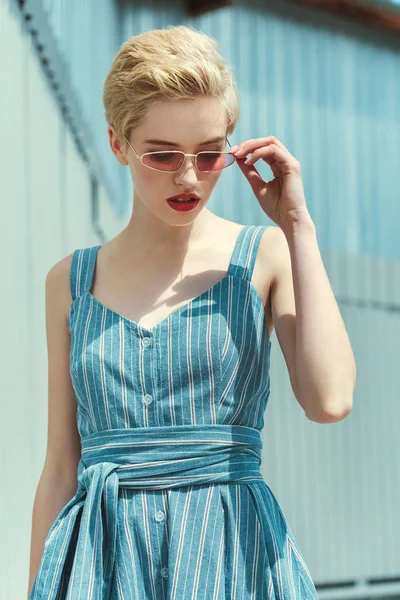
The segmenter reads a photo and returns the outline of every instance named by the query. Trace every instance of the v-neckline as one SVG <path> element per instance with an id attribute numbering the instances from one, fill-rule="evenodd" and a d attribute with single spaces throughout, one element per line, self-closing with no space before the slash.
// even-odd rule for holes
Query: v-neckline
<path id="1" fill-rule="evenodd" d="M 219 280 L 198 295 L 176 309 L 170 313 L 160 321 L 151 327 L 145 327 L 136 321 L 125 316 L 107 306 L 95 297 L 90 291 L 91 286 L 85 293 L 93 302 L 111 314 L 128 323 L 132 326 L 144 333 L 151 335 L 157 330 L 181 311 L 190 307 L 197 300 L 208 294 L 215 288 L 220 285 L 226 280 L 233 277 L 231 273 L 233 265 L 233 260 L 237 252 L 238 247 L 244 233 L 245 229 L 249 227 L 245 225 L 241 229 L 236 239 L 228 267 L 227 273 Z M 94 263 L 92 271 L 92 278 L 95 271 L 97 261 L 98 251 L 102 244 L 95 246 L 95 254 Z M 249 282 L 254 290 L 258 293 L 255 287 Z"/>
<path id="2" fill-rule="evenodd" d="M 134 326 L 138 329 L 149 334 L 153 334 L 155 330 L 162 326 L 166 322 L 174 317 L 179 312 L 191 306 L 195 301 L 200 299 L 203 296 L 210 293 L 213 289 L 222 284 L 227 278 L 233 278 L 233 275 L 227 273 L 224 277 L 208 288 L 203 292 L 194 298 L 193 298 L 170 313 L 160 321 L 151 327 L 150 328 L 140 324 L 134 320 L 121 314 L 110 308 L 101 302 L 89 291 L 85 292 L 91 299 L 96 304 L 110 313 Z"/>

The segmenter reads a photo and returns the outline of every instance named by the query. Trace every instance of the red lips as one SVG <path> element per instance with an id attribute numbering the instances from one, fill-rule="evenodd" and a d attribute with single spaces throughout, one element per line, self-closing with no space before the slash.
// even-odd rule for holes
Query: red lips
<path id="1" fill-rule="evenodd" d="M 178 194 L 174 196 L 167 198 L 167 200 L 172 200 L 180 198 L 187 200 L 192 199 L 190 198 L 200 199 L 200 198 L 197 194 L 191 193 L 181 193 L 183 194 Z"/>

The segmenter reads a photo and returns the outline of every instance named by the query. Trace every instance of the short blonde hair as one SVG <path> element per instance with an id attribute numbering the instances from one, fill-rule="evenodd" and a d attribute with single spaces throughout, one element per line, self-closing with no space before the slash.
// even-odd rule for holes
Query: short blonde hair
<path id="1" fill-rule="evenodd" d="M 115 130 L 126 148 L 124 136 L 129 139 L 130 133 L 143 119 L 150 103 L 161 99 L 190 98 L 200 95 L 217 98 L 225 108 L 228 117 L 227 136 L 233 132 L 239 119 L 239 103 L 236 83 L 230 68 L 219 52 L 217 41 L 204 33 L 188 26 L 179 25 L 161 29 L 154 29 L 129 38 L 121 47 L 114 60 L 104 83 L 103 98 L 106 120 Z"/>

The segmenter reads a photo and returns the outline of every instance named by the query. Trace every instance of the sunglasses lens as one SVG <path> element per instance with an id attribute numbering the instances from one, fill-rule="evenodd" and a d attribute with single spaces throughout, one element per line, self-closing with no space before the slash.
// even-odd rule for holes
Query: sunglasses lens
<path id="1" fill-rule="evenodd" d="M 184 158 L 184 154 L 179 152 L 156 152 L 143 155 L 142 160 L 143 163 L 151 168 L 163 171 L 174 171 L 179 169 L 183 162 Z"/>
<path id="2" fill-rule="evenodd" d="M 200 152 L 197 157 L 197 166 L 200 171 L 214 171 L 221 170 L 236 161 L 234 155 L 228 153 L 214 152 Z"/>
<path id="3" fill-rule="evenodd" d="M 143 164 L 154 169 L 167 172 L 177 171 L 182 165 L 185 157 L 183 153 L 176 151 L 172 152 L 154 152 L 143 155 L 142 160 Z M 200 152 L 197 157 L 197 166 L 200 171 L 216 171 L 221 170 L 235 162 L 235 156 L 229 153 L 215 152 Z"/>

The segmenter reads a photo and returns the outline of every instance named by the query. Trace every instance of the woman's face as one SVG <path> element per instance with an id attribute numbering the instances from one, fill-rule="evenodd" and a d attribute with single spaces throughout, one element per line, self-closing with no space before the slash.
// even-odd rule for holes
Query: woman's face
<path id="1" fill-rule="evenodd" d="M 226 151 L 227 114 L 224 108 L 217 99 L 206 97 L 196 97 L 192 99 L 162 100 L 151 104 L 143 122 L 132 131 L 129 140 L 138 155 L 153 151 L 179 150 L 194 154 L 202 150 L 217 151 Z M 135 208 L 146 208 L 156 216 L 172 224 L 186 224 L 193 221 L 206 204 L 222 172 L 223 171 L 203 172 L 197 170 L 194 163 L 194 157 L 187 157 L 178 171 L 172 172 L 155 171 L 142 164 L 129 146 L 124 155 L 128 162 L 134 186 L 134 196 Z M 196 207 L 189 211 L 178 212 L 169 206 L 167 198 L 182 193 L 194 193 L 200 197 L 200 201 Z M 156 139 L 157 143 L 147 141 Z"/>

